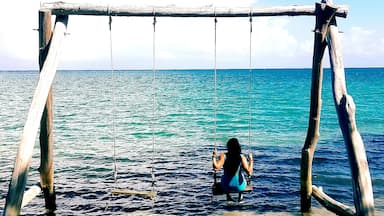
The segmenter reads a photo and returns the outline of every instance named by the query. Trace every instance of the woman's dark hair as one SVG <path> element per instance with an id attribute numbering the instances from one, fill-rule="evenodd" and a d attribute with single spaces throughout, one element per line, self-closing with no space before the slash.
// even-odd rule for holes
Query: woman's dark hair
<path id="1" fill-rule="evenodd" d="M 227 157 L 224 164 L 224 168 L 227 173 L 232 176 L 235 175 L 236 171 L 238 170 L 239 166 L 241 163 L 241 148 L 239 142 L 237 138 L 232 138 L 228 140 L 227 144 L 227 148 L 228 152 L 227 153 Z"/>
<path id="2" fill-rule="evenodd" d="M 228 154 L 235 155 L 240 155 L 241 153 L 241 148 L 239 142 L 237 138 L 232 138 L 228 140 L 227 145 Z"/>

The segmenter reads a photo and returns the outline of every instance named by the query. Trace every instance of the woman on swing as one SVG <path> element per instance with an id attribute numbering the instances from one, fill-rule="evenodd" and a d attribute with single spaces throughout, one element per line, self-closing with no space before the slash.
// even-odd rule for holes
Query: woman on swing
<path id="1" fill-rule="evenodd" d="M 239 202 L 242 198 L 242 191 L 244 191 L 247 186 L 247 182 L 242 173 L 240 172 L 242 167 L 250 177 L 253 171 L 253 158 L 251 153 L 248 154 L 249 162 L 248 164 L 246 157 L 241 154 L 241 148 L 238 139 L 234 138 L 230 138 L 227 143 L 227 153 L 220 153 L 218 161 L 216 158 L 217 153 L 216 148 L 213 152 L 212 158 L 213 170 L 217 171 L 224 167 L 224 174 L 221 179 L 221 186 L 224 191 L 227 195 L 227 200 L 234 200 L 230 197 L 229 192 L 239 192 Z"/>

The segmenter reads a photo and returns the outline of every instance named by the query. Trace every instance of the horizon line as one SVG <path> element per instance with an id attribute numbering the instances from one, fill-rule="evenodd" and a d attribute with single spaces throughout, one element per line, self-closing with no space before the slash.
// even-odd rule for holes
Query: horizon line
<path id="1" fill-rule="evenodd" d="M 153 69 L 151 68 L 129 68 L 131 69 L 124 68 L 121 68 L 117 69 L 57 69 L 57 71 L 113 71 L 152 71 Z M 287 68 L 281 67 L 268 67 L 264 68 L 215 68 L 218 70 L 273 70 L 286 69 L 290 70 L 305 69 L 313 69 L 310 67 L 285 67 Z M 159 69 L 155 69 L 157 71 L 183 71 L 190 70 L 201 71 L 205 71 L 214 70 L 214 68 L 165 68 L 161 68 Z M 7 72 L 28 71 L 34 71 L 38 72 L 40 70 L 36 69 L 4 69 L 0 69 L 1 72 Z M 369 66 L 365 67 L 346 67 L 343 69 L 371 69 L 369 68 L 377 69 L 384 68 L 384 66 Z M 331 67 L 325 67 L 322 69 L 331 69 Z"/>

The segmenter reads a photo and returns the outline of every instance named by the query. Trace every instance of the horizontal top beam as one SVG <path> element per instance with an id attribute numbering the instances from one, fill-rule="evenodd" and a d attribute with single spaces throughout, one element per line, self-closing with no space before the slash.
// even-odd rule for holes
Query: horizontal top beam
<path id="1" fill-rule="evenodd" d="M 254 16 L 252 17 L 261 16 L 311 16 L 316 15 L 315 9 L 315 5 L 311 6 L 287 6 L 263 8 L 235 8 L 233 7 L 229 8 L 208 6 L 204 7 L 183 8 L 174 6 L 164 7 L 139 6 L 125 5 L 105 5 L 85 3 L 76 3 L 55 2 L 42 4 L 40 11 L 50 11 L 54 15 L 84 15 L 107 16 L 137 16 L 148 17 L 152 16 L 163 17 L 245 17 Z M 346 18 L 348 11 L 348 7 L 344 5 L 333 6 L 337 8 L 336 16 Z"/>

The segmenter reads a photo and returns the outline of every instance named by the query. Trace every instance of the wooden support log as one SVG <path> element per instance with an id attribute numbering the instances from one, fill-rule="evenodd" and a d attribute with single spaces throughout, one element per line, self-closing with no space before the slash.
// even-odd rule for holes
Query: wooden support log
<path id="1" fill-rule="evenodd" d="M 39 169 L 40 175 L 40 181 L 41 187 L 43 191 L 45 200 L 45 206 L 48 212 L 53 212 L 56 208 L 54 185 L 53 153 L 53 108 L 52 110 L 53 95 L 52 86 L 47 97 L 46 103 L 41 120 L 40 127 L 40 152 L 41 160 Z M 39 62 L 40 70 L 42 70 L 44 63 L 46 59 L 49 48 L 49 44 L 51 37 L 52 33 L 51 28 L 51 15 L 50 11 L 39 11 Z"/>
<path id="2" fill-rule="evenodd" d="M 347 216 L 351 216 L 355 215 L 355 211 L 351 208 L 333 199 L 326 194 L 320 189 L 313 185 L 312 188 L 312 194 L 315 199 L 327 209 L 332 212 L 338 215 Z"/>
<path id="3" fill-rule="evenodd" d="M 40 186 L 39 185 L 35 185 L 33 186 L 26 191 L 23 196 L 21 207 L 22 208 L 24 207 L 29 203 L 37 196 L 42 192 L 40 191 L 42 191 Z"/>
<path id="4" fill-rule="evenodd" d="M 110 5 L 79 3 L 52 2 L 54 3 L 44 3 L 41 8 L 41 10 L 51 10 L 53 15 L 79 15 L 118 16 L 147 16 L 151 17 L 155 14 L 160 17 L 164 16 L 169 17 L 244 17 L 248 17 L 252 12 L 252 16 L 301 16 L 305 15 L 306 16 L 316 15 L 316 9 L 312 6 L 289 6 L 281 7 L 259 8 L 216 8 L 211 6 L 194 8 L 162 7 L 155 7 L 149 6 L 145 7 L 141 7 L 129 5 Z M 336 16 L 346 17 L 348 12 L 348 7 L 344 5 L 337 6 Z"/>
<path id="5" fill-rule="evenodd" d="M 312 75 L 310 111 L 307 134 L 304 145 L 302 149 L 301 166 L 300 178 L 301 178 L 300 190 L 301 196 L 301 212 L 308 212 L 311 206 L 312 180 L 312 168 L 313 158 L 317 143 L 320 135 L 319 130 L 321 106 L 321 96 L 323 73 L 322 61 L 326 45 L 326 34 L 330 19 L 334 16 L 337 10 L 336 8 L 329 6 L 324 7 L 318 3 L 316 5 L 316 21 L 314 43 L 314 49 L 312 69 Z"/>
<path id="6" fill-rule="evenodd" d="M 355 117 L 356 108 L 352 97 L 347 92 L 344 68 L 338 29 L 335 18 L 333 19 L 328 31 L 327 37 L 329 50 L 332 73 L 333 91 L 334 102 L 336 107 L 339 123 L 344 139 L 345 144 L 347 149 L 351 172 L 354 200 L 356 211 L 356 215 L 374 215 L 374 202 L 371 179 L 364 144 L 359 132 L 358 133 Z"/>
<path id="7" fill-rule="evenodd" d="M 31 159 L 38 129 L 41 118 L 52 83 L 55 76 L 58 61 L 58 57 L 62 41 L 65 35 L 68 17 L 66 16 L 57 16 L 54 31 L 46 60 L 40 74 L 40 76 L 32 101 L 22 135 L 16 158 L 13 172 L 9 187 L 4 210 L 4 215 L 19 215 L 24 191 Z"/>

